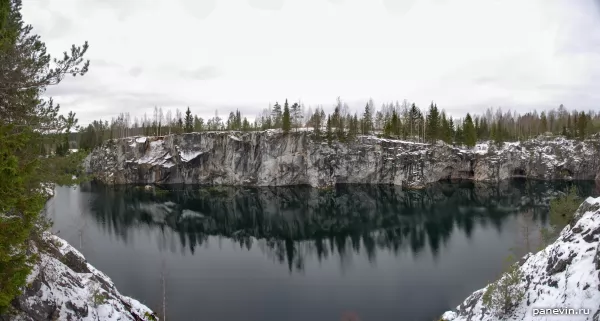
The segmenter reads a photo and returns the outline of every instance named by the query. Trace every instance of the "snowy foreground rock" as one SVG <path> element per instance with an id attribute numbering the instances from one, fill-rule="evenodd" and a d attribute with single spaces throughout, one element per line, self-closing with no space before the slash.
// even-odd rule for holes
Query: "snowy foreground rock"
<path id="1" fill-rule="evenodd" d="M 433 145 L 363 136 L 347 143 L 335 142 L 329 144 L 322 139 L 315 139 L 315 134 L 309 131 L 292 132 L 287 134 L 273 130 L 259 132 L 207 132 L 155 137 L 132 137 L 108 141 L 102 146 L 95 149 L 86 160 L 87 171 L 103 182 L 109 184 L 167 184 L 172 183 L 264 186 L 298 185 L 303 184 L 319 187 L 326 187 L 342 183 L 392 184 L 415 188 L 443 179 L 466 179 L 495 182 L 516 176 L 540 179 L 600 179 L 600 140 L 591 140 L 583 142 L 560 138 L 532 140 L 521 143 L 507 143 L 501 149 L 482 143 L 473 149 L 455 148 L 442 143 Z"/>
<path id="2" fill-rule="evenodd" d="M 559 237 L 555 242 L 536 254 L 530 254 L 522 259 L 520 267 L 522 277 L 514 289 L 520 289 L 524 295 L 522 300 L 517 303 L 511 314 L 499 316 L 485 307 L 483 298 L 487 287 L 475 292 L 453 311 L 446 312 L 440 319 L 446 321 L 481 321 L 512 320 L 516 321 L 543 320 L 600 320 L 600 198 L 588 198 L 580 207 L 575 214 L 574 222 L 563 229 Z"/>
<path id="3" fill-rule="evenodd" d="M 63 240 L 56 236 L 45 232 L 42 244 L 37 250 L 40 259 L 27 279 L 28 284 L 23 294 L 14 301 L 15 314 L 0 316 L 0 320 L 22 321 L 63 320 L 118 320 L 122 321 L 131 320 L 136 321 L 149 320 L 148 314 L 152 315 L 152 311 L 136 300 L 119 293 L 110 278 L 86 262 L 82 254 Z"/>

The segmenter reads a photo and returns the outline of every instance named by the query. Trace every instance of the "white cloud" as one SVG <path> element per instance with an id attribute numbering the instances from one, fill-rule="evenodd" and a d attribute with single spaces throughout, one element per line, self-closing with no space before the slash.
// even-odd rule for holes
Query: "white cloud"
<path id="1" fill-rule="evenodd" d="M 215 0 L 207 1 L 185 0 L 170 1 L 162 0 L 63 0 L 56 2 L 30 0 L 24 2 L 24 17 L 45 40 L 51 52 L 60 53 L 72 44 L 90 40 L 91 71 L 84 77 L 65 81 L 60 87 L 49 91 L 67 110 L 75 110 L 82 122 L 101 117 L 105 119 L 125 110 L 138 116 L 151 111 L 154 105 L 183 109 L 189 105 L 194 113 L 209 117 L 218 109 L 239 108 L 252 117 L 271 102 L 300 99 L 307 104 L 332 105 L 338 95 L 360 107 L 371 96 L 377 103 L 406 99 L 423 106 L 433 100 L 449 112 L 482 111 L 491 105 L 514 109 L 551 108 L 563 103 L 570 108 L 591 109 L 600 97 L 595 88 L 600 78 L 600 12 L 592 0 L 416 0 L 412 2 L 357 0 Z"/>

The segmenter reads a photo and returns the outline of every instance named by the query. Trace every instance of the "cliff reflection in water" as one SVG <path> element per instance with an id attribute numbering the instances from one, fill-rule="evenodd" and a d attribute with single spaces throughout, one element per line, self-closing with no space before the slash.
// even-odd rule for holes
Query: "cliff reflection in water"
<path id="1" fill-rule="evenodd" d="M 175 186 L 168 190 L 146 191 L 138 187 L 106 187 L 87 185 L 81 189 L 92 194 L 90 213 L 106 233 L 115 234 L 126 243 L 129 230 L 145 225 L 164 234 L 175 234 L 177 238 L 163 237 L 163 242 L 178 242 L 181 251 L 192 253 L 213 235 L 233 239 L 243 248 L 259 247 L 263 253 L 288 266 L 290 270 L 302 270 L 305 260 L 316 257 L 320 261 L 337 252 L 341 259 L 353 253 L 365 253 L 371 262 L 375 261 L 377 251 L 385 250 L 397 253 L 408 246 L 415 256 L 427 246 L 434 255 L 444 246 L 456 227 L 469 236 L 475 224 L 492 225 L 500 232 L 505 217 L 531 211 L 534 219 L 541 224 L 546 224 L 549 200 L 569 187 L 567 182 L 511 181 L 496 185 L 476 184 L 440 183 L 424 190 L 402 190 L 398 186 L 343 185 L 329 191 L 323 191 L 308 187 L 279 187 L 267 188 Z M 577 182 L 581 195 L 595 195 L 596 187 L 593 182 Z M 177 244 L 162 244 L 162 248 L 175 248 Z"/>

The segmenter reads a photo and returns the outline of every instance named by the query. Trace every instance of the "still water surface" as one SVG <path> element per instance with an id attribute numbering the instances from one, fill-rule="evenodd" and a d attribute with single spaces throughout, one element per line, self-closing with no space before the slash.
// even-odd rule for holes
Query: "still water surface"
<path id="1" fill-rule="evenodd" d="M 525 225 L 532 231 L 547 223 L 548 199 L 567 189 L 567 183 L 511 181 L 496 185 L 441 183 L 420 191 L 405 191 L 393 186 L 342 185 L 329 192 L 306 187 L 242 188 L 173 187 L 167 192 L 147 192 L 131 186 L 114 188 L 86 185 L 77 188 L 59 187 L 46 212 L 54 221 L 54 230 L 83 253 L 90 263 L 111 277 L 121 293 L 134 297 L 157 311 L 162 304 L 161 270 L 166 277 L 167 315 L 170 321 L 190 320 L 299 321 L 338 321 L 345 314 L 357 314 L 361 321 L 430 321 L 461 302 L 470 293 L 484 286 L 501 272 L 504 260 L 512 251 L 538 246 L 537 232 L 523 233 Z M 597 188 L 593 182 L 577 182 L 581 195 L 598 195 Z"/>

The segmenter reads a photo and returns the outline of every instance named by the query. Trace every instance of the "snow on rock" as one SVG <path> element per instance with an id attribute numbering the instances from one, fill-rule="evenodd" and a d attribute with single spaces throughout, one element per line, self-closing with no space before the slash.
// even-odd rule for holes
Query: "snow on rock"
<path id="1" fill-rule="evenodd" d="M 186 209 L 184 209 L 182 210 L 181 219 L 204 218 L 206 216 L 201 213 L 194 211 Z"/>
<path id="2" fill-rule="evenodd" d="M 142 144 L 146 142 L 147 138 L 148 137 L 137 137 L 135 140 L 136 143 L 138 143 Z"/>
<path id="3" fill-rule="evenodd" d="M 484 306 L 483 295 L 487 287 L 475 292 L 453 311 L 449 311 L 443 314 L 441 320 L 450 321 L 494 321 L 498 320 L 515 321 L 553 320 L 594 321 L 600 321 L 600 198 L 587 198 L 575 214 L 574 222 L 564 228 L 555 242 L 536 254 L 530 254 L 522 259 L 520 269 L 522 277 L 516 286 L 524 292 L 523 298 L 510 313 L 499 315 Z M 554 312 L 547 309 L 573 309 L 572 311 L 564 310 L 568 314 L 556 315 L 549 314 Z"/>
<path id="4" fill-rule="evenodd" d="M 168 157 L 169 153 L 164 147 L 163 142 L 159 140 L 160 141 L 153 141 L 150 143 L 150 147 L 147 153 L 145 153 L 142 157 L 138 159 L 137 164 L 148 164 L 155 165 L 161 163 Z"/>
<path id="5" fill-rule="evenodd" d="M 194 159 L 203 154 L 203 152 L 199 151 L 194 152 L 192 151 L 183 151 L 181 152 L 180 153 L 180 157 L 182 162 L 188 162 Z"/>
<path id="6" fill-rule="evenodd" d="M 1 317 L 16 321 L 43 320 L 78 320 L 85 321 L 106 320 L 123 321 L 128 320 L 137 321 L 150 319 L 147 315 L 154 315 L 150 309 L 136 300 L 120 294 L 109 277 L 96 269 L 86 261 L 82 254 L 63 240 L 56 236 L 46 232 L 40 245 L 36 250 L 39 255 L 39 261 L 34 267 L 32 273 L 28 276 L 27 283 L 24 293 L 15 300 L 13 314 Z"/>
<path id="7" fill-rule="evenodd" d="M 241 141 L 241 139 L 233 135 L 230 135 L 229 138 L 230 139 L 237 141 Z"/>
<path id="8" fill-rule="evenodd" d="M 42 193 L 44 195 L 49 198 L 54 196 L 55 188 L 55 184 L 53 183 L 41 183 L 40 186 L 40 190 Z"/>
<path id="9" fill-rule="evenodd" d="M 505 144 L 501 148 L 489 142 L 483 142 L 471 148 L 453 146 L 440 142 L 429 144 L 367 136 L 360 136 L 349 142 L 328 141 L 309 130 L 293 131 L 284 134 L 279 128 L 256 132 L 212 132 L 190 133 L 160 137 L 139 137 L 135 140 L 144 144 L 129 144 L 130 139 L 113 140 L 94 150 L 85 160 L 86 170 L 100 181 L 109 184 L 150 184 L 154 183 L 271 186 L 307 184 L 316 187 L 325 187 L 343 183 L 390 184 L 416 188 L 444 179 L 466 179 L 478 181 L 496 182 L 515 177 L 525 177 L 548 180 L 555 179 L 576 179 L 589 180 L 600 179 L 600 139 L 579 141 L 562 138 L 545 138 Z"/>

